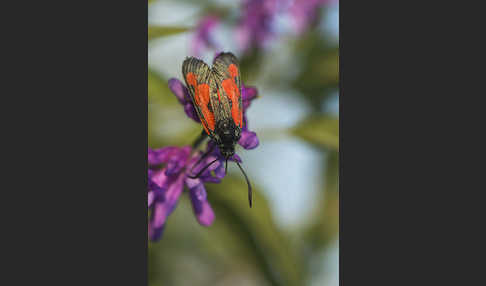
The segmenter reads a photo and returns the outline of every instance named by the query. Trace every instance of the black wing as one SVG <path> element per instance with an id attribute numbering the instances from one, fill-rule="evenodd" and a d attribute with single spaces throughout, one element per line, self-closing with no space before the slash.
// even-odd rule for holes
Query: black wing
<path id="1" fill-rule="evenodd" d="M 206 132 L 210 135 L 214 132 L 215 126 L 215 120 L 213 110 L 214 109 L 212 104 L 210 94 L 213 89 L 214 81 L 212 77 L 212 72 L 208 65 L 202 61 L 193 57 L 189 57 L 183 62 L 182 69 L 182 73 L 191 97 L 193 103 L 200 119 Z"/>
<path id="2" fill-rule="evenodd" d="M 231 53 L 222 53 L 214 59 L 212 68 L 213 72 L 213 77 L 219 94 L 222 107 L 224 114 L 221 114 L 221 120 L 231 118 L 235 124 L 237 126 L 241 128 L 243 123 L 243 116 L 241 92 L 241 79 L 239 65 L 237 58 Z"/>

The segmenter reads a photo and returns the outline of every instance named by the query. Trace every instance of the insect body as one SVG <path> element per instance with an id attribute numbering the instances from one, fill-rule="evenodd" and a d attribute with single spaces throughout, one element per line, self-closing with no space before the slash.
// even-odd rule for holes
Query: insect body
<path id="1" fill-rule="evenodd" d="M 208 136 L 215 142 L 226 161 L 235 154 L 235 146 L 240 138 L 241 130 L 243 123 L 243 107 L 241 93 L 241 83 L 239 66 L 237 58 L 231 53 L 221 53 L 214 59 L 212 69 L 204 61 L 191 57 L 187 58 L 183 63 L 182 68 L 182 72 L 193 103 L 204 129 Z M 251 208 L 251 186 L 245 173 L 237 161 L 238 166 L 243 173 L 248 184 L 249 190 L 249 199 Z"/>

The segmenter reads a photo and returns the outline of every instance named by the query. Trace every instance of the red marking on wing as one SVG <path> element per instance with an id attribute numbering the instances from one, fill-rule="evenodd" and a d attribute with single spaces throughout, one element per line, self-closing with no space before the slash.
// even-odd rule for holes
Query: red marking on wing
<path id="1" fill-rule="evenodd" d="M 229 78 L 222 81 L 222 86 L 232 103 L 231 114 L 232 112 L 232 117 L 236 125 L 238 125 L 241 129 L 242 119 L 242 113 L 239 107 L 239 102 L 240 92 L 233 78 L 229 79 Z"/>
<path id="2" fill-rule="evenodd" d="M 196 76 L 191 72 L 187 74 L 186 79 L 188 83 L 189 84 L 193 86 L 194 88 L 195 89 L 196 89 L 197 83 Z"/>
<path id="3" fill-rule="evenodd" d="M 186 80 L 189 85 L 193 87 L 194 91 L 194 97 L 195 103 L 200 110 L 202 114 L 203 118 L 200 118 L 203 126 L 207 134 L 210 134 L 208 127 L 212 130 L 214 130 L 214 114 L 210 112 L 207 106 L 209 99 L 209 84 L 203 84 L 197 85 L 197 81 L 196 77 L 194 73 L 191 72 L 186 75 Z"/>
<path id="4" fill-rule="evenodd" d="M 228 68 L 228 71 L 233 78 L 237 76 L 238 76 L 238 69 L 235 64 L 230 64 Z"/>
<path id="5" fill-rule="evenodd" d="M 209 110 L 208 105 L 209 103 L 210 105 L 210 93 L 209 91 L 210 89 L 208 84 L 199 84 L 197 87 L 195 97 L 195 101 L 198 107 L 199 107 L 206 122 L 210 130 L 213 131 L 215 127 L 215 123 L 214 114 Z M 206 128 L 206 132 L 209 134 L 208 130 Z"/>

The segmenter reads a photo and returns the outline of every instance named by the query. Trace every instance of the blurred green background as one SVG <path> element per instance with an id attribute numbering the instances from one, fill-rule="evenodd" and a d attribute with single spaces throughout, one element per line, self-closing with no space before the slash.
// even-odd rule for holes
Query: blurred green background
<path id="1" fill-rule="evenodd" d="M 275 16 L 275 35 L 266 46 L 246 51 L 239 50 L 233 38 L 234 24 L 241 10 L 241 1 L 149 1 L 149 46 L 148 107 L 149 147 L 156 148 L 172 145 L 189 145 L 200 134 L 201 126 L 186 117 L 182 107 L 168 88 L 167 80 L 172 77 L 182 80 L 181 65 L 186 56 L 192 55 L 190 47 L 194 37 L 194 30 L 200 18 L 209 13 L 216 13 L 222 17 L 222 22 L 213 32 L 215 40 L 226 51 L 230 51 L 239 57 L 244 84 L 258 87 L 259 95 L 247 112 L 250 129 L 258 134 L 260 146 L 253 150 L 236 149 L 254 186 L 254 208 L 248 207 L 246 182 L 238 169 L 232 163 L 222 184 L 206 184 L 208 197 L 217 217 L 211 227 L 201 227 L 194 217 L 188 196 L 184 193 L 176 209 L 168 219 L 162 239 L 157 242 L 149 242 L 149 285 L 338 285 L 338 238 L 339 216 L 338 173 L 339 156 L 338 99 L 338 2 L 332 2 L 320 8 L 312 26 L 303 33 L 292 32 L 289 17 Z M 216 50 L 207 49 L 200 57 L 210 63 Z"/>

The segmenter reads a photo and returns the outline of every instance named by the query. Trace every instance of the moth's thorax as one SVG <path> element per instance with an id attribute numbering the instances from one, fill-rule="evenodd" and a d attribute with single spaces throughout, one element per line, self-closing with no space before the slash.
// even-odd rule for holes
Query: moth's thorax
<path id="1" fill-rule="evenodd" d="M 235 145 L 239 140 L 241 135 L 241 131 L 239 127 L 235 125 L 233 121 L 228 119 L 229 120 L 224 120 L 217 122 L 215 130 L 213 136 L 212 136 L 215 142 L 218 146 L 221 152 L 224 157 L 231 157 L 234 153 Z"/>

